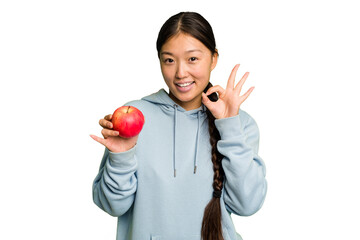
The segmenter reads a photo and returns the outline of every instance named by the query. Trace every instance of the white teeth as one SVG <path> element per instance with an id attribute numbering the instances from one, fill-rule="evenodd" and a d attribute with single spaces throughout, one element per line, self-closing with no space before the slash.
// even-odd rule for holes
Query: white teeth
<path id="1" fill-rule="evenodd" d="M 193 83 L 191 82 L 187 83 L 181 84 L 177 84 L 178 86 L 183 87 L 189 86 L 189 85 Z"/>

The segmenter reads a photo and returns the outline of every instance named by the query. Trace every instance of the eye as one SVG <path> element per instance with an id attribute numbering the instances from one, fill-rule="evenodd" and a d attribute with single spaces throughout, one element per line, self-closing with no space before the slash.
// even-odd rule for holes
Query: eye
<path id="1" fill-rule="evenodd" d="M 197 60 L 197 58 L 196 57 L 192 57 L 191 56 L 190 61 L 194 62 L 193 61 Z"/>
<path id="2" fill-rule="evenodd" d="M 173 59 L 168 58 L 163 61 L 166 63 L 168 62 L 171 63 L 173 62 Z"/>

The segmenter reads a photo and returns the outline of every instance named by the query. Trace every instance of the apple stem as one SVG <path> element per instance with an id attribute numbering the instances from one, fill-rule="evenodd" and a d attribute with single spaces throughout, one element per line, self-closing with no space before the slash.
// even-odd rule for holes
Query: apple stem
<path id="1" fill-rule="evenodd" d="M 128 113 L 130 106 L 129 106 L 126 113 Z"/>

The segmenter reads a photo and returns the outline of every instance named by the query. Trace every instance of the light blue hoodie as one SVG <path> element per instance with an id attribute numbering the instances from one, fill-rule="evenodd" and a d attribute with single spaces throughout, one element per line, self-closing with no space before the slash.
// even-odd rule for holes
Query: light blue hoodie
<path id="1" fill-rule="evenodd" d="M 209 142 L 208 123 L 204 105 L 197 109 L 187 111 L 173 101 L 163 88 L 155 93 L 138 100 L 129 102 L 124 105 L 131 105 L 142 111 L 145 117 L 145 123 L 135 146 L 126 152 L 118 153 L 110 152 L 106 147 L 99 172 L 93 183 L 93 199 L 96 205 L 111 215 L 118 217 L 117 234 L 117 240 L 201 240 L 201 225 L 205 207 L 212 198 L 213 188 L 213 165 L 211 159 L 211 146 Z M 231 213 L 243 216 L 252 215 L 260 209 L 264 201 L 267 189 L 264 163 L 258 155 L 259 131 L 256 123 L 250 115 L 240 109 L 238 116 L 215 120 L 215 124 L 221 136 L 217 146 L 220 153 L 224 155 L 222 163 L 225 174 L 224 186 L 220 200 L 221 206 L 221 215 L 223 236 L 225 240 L 234 240 L 242 238 L 236 233 L 231 217 Z"/>

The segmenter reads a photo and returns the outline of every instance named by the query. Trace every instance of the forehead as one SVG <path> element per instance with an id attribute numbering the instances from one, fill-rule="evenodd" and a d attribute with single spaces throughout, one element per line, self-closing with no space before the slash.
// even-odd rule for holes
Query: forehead
<path id="1" fill-rule="evenodd" d="M 191 36 L 191 35 L 181 33 L 172 37 L 165 42 L 161 49 L 161 54 L 180 54 L 192 52 L 203 53 L 210 53 L 210 50 L 201 42 L 197 39 Z"/>

